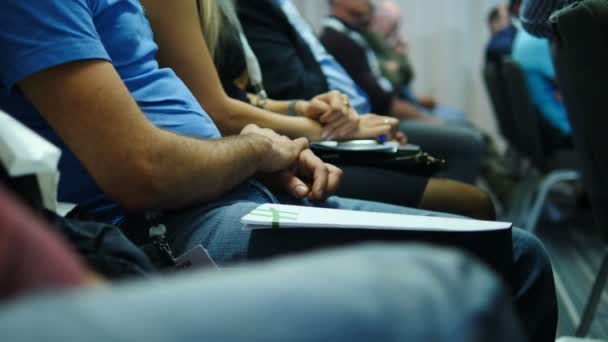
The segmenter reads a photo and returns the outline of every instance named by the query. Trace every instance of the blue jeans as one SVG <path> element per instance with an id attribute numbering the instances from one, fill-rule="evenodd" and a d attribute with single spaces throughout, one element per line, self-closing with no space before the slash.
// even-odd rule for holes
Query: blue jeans
<path id="1" fill-rule="evenodd" d="M 523 340 L 520 328 L 511 307 L 507 293 L 495 276 L 470 258 L 454 251 L 440 250 L 418 245 L 368 245 L 344 250 L 333 250 L 302 257 L 292 257 L 220 272 L 186 274 L 178 277 L 120 285 L 110 289 L 91 289 L 77 293 L 34 298 L 0 307 L 0 335 L 3 341 L 87 341 L 92 342 L 125 341 L 167 342 L 172 341 L 273 341 L 289 342 L 310 341 L 480 341 L 510 342 Z M 406 265 L 404 272 L 395 272 Z"/>
<path id="2" fill-rule="evenodd" d="M 254 244 L 251 232 L 242 229 L 239 219 L 261 204 L 271 202 L 286 204 L 313 205 L 311 203 L 295 201 L 287 196 L 281 195 L 277 198 L 260 184 L 250 182 L 240 187 L 225 197 L 223 201 L 200 209 L 195 209 L 167 217 L 165 224 L 173 232 L 172 241 L 173 247 L 178 253 L 186 251 L 195 246 L 201 244 L 206 248 L 217 263 L 224 266 L 249 260 L 251 248 L 272 248 L 271 244 L 287 243 L 287 235 L 283 241 L 275 239 L 265 241 L 264 236 L 257 236 Z M 513 262 L 505 269 L 500 271 L 501 275 L 510 282 L 509 287 L 513 296 L 514 304 L 527 336 L 534 341 L 554 341 L 557 324 L 557 304 L 551 264 L 547 253 L 540 241 L 532 235 L 514 227 L 512 236 L 513 240 Z M 373 202 L 333 197 L 320 206 L 331 208 L 414 215 L 426 215 L 445 216 L 449 215 Z"/>

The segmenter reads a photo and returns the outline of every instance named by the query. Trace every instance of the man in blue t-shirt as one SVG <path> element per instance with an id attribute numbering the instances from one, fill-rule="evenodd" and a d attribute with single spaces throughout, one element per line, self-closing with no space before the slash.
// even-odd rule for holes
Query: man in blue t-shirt
<path id="1" fill-rule="evenodd" d="M 525 30 L 519 30 L 514 43 L 512 54 L 512 58 L 520 64 L 526 75 L 527 83 L 532 101 L 537 109 L 543 116 L 544 121 L 550 125 L 554 132 L 558 141 L 571 136 L 571 128 L 563 100 L 562 101 L 557 82 L 557 78 L 551 54 L 550 44 L 548 39 L 534 37 Z"/>
<path id="2" fill-rule="evenodd" d="M 60 200 L 87 205 L 98 216 L 109 221 L 120 221 L 126 209 L 163 211 L 162 222 L 167 226 L 174 249 L 180 254 L 202 243 L 219 264 L 246 260 L 260 252 L 265 254 L 280 247 L 296 246 L 297 242 L 285 234 L 254 235 L 242 229 L 239 219 L 262 203 L 275 202 L 310 205 L 314 202 L 323 207 L 407 214 L 432 215 L 428 212 L 377 203 L 330 197 L 340 181 L 341 171 L 332 165 L 325 164 L 309 150 L 305 139 L 291 140 L 255 126 L 247 126 L 238 137 L 221 138 L 214 124 L 189 91 L 171 70 L 160 68 L 155 58 L 157 48 L 139 0 L 6 0 L 0 15 L 0 83 L 4 87 L 0 107 L 62 148 Z M 550 262 L 540 242 L 528 233 L 513 229 L 513 262 L 503 271 L 515 293 L 515 304 L 530 335 L 549 337 L 555 333 L 556 305 Z M 277 191 L 273 194 L 259 182 L 251 179 L 253 175 Z M 324 232 L 319 238 L 341 233 Z"/>

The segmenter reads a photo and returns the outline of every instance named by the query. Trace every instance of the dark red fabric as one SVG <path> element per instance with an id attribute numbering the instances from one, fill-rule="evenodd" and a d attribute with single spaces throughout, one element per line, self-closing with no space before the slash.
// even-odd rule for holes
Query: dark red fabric
<path id="1" fill-rule="evenodd" d="M 0 185 L 0 301 L 42 290 L 58 289 L 79 287 L 85 285 L 87 280 L 87 273 L 79 259 L 58 236 L 54 233 L 29 211 L 16 202 L 15 198 Z"/>

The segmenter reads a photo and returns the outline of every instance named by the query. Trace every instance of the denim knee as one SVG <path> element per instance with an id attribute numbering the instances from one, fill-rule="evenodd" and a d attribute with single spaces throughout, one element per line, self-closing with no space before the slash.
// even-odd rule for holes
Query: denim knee
<path id="1" fill-rule="evenodd" d="M 540 240 L 529 232 L 514 228 L 513 233 L 513 245 L 514 261 L 511 275 L 511 284 L 514 295 L 516 309 L 530 340 L 539 341 L 551 341 L 555 339 L 558 315 L 557 310 L 557 300 L 552 267 L 549 255 Z"/>
<path id="2" fill-rule="evenodd" d="M 528 232 L 518 228 L 513 228 L 513 248 L 515 272 L 513 275 L 523 281 L 525 277 L 529 281 L 542 276 L 548 278 L 553 284 L 553 273 L 552 266 L 548 252 L 541 241 L 535 236 Z"/>

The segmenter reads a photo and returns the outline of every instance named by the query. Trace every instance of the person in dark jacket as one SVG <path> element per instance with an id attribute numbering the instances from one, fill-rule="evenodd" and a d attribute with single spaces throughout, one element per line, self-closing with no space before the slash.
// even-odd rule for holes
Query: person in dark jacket
<path id="1" fill-rule="evenodd" d="M 314 31 L 302 17 L 293 3 L 288 0 L 283 1 L 265 0 L 255 1 L 237 0 L 238 15 L 245 33 L 262 67 L 265 85 L 270 97 L 282 99 L 306 98 L 313 94 L 330 90 L 339 90 L 348 95 L 351 103 L 361 113 L 373 112 L 373 104 L 344 67 L 320 42 Z M 406 120 L 401 122 L 401 129 L 408 137 L 410 142 L 421 145 L 426 152 L 449 159 L 448 168 L 437 176 L 473 183 L 478 178 L 484 146 L 484 136 L 477 130 L 469 127 L 451 126 L 439 124 L 438 120 L 429 116 L 428 120 Z M 414 105 L 401 101 L 402 109 L 406 107 L 416 110 Z"/>
<path id="2" fill-rule="evenodd" d="M 513 24 L 511 15 L 507 6 L 503 5 L 494 7 L 490 12 L 488 18 L 488 25 L 490 29 L 491 36 L 486 47 L 486 62 L 499 62 L 504 57 L 510 56 L 517 31 L 517 27 Z"/>

